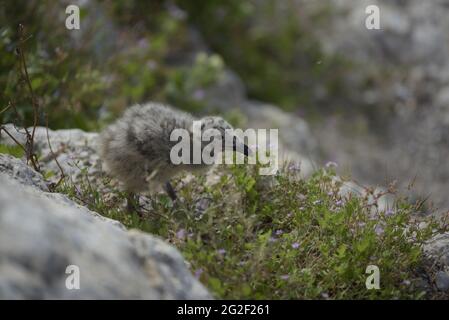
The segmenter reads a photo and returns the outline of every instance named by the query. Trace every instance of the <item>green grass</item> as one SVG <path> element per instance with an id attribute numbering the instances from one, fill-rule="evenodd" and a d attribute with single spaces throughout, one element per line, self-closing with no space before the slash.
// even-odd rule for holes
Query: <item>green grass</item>
<path id="1" fill-rule="evenodd" d="M 22 148 L 20 146 L 16 145 L 10 145 L 0 144 L 0 153 L 7 154 L 8 154 L 17 158 L 20 158 L 24 156 L 24 152 Z"/>
<path id="2" fill-rule="evenodd" d="M 126 214 L 121 205 L 125 197 L 108 178 L 99 179 L 101 186 L 113 190 L 107 196 L 86 177 L 78 186 L 66 181 L 59 190 L 103 215 L 121 221 L 127 228 L 137 228 L 160 236 L 177 247 L 191 265 L 192 272 L 217 298 L 236 299 L 252 298 L 261 299 L 319 299 L 328 297 L 332 299 L 362 299 L 423 298 L 425 293 L 418 286 L 418 274 L 426 265 L 421 246 L 440 228 L 434 220 L 428 218 L 426 228 L 418 228 L 420 221 L 413 214 L 416 208 L 405 201 L 398 201 L 393 213 L 377 211 L 375 206 L 370 205 L 368 198 L 352 197 L 343 198 L 338 194 L 339 184 L 333 181 L 334 173 L 329 169 L 317 171 L 312 178 L 305 180 L 297 178 L 295 172 L 284 169 L 278 176 L 272 177 L 271 188 L 266 185 L 270 178 L 258 176 L 256 166 L 235 166 L 220 168 L 217 182 L 210 184 L 203 175 L 187 181 L 180 179 L 174 181 L 181 200 L 174 205 L 164 193 L 152 197 L 153 208 L 146 212 L 143 220 L 135 214 Z M 367 290 L 365 284 L 368 275 L 365 271 L 368 265 L 377 265 L 380 270 L 380 290 Z"/>

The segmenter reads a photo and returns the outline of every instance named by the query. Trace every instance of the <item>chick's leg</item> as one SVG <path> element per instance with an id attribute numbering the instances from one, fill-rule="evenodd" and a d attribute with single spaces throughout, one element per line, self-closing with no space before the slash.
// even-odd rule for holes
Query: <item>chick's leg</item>
<path id="1" fill-rule="evenodd" d="M 126 199 L 127 201 L 127 210 L 129 214 L 136 212 L 140 217 L 142 214 L 139 207 L 139 196 L 132 192 L 128 192 L 127 195 Z"/>
<path id="2" fill-rule="evenodd" d="M 164 188 L 166 192 L 172 200 L 173 201 L 174 201 L 178 198 L 177 197 L 176 193 L 173 187 L 170 182 L 167 181 L 165 184 Z"/>

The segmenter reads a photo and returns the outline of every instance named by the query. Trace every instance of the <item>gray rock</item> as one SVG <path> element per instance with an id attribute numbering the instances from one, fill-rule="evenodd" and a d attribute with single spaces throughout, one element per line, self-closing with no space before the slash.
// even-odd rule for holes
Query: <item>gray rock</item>
<path id="1" fill-rule="evenodd" d="M 183 258 L 177 250 L 156 237 L 136 231 L 128 231 L 118 222 L 104 218 L 94 212 L 78 205 L 63 195 L 46 192 L 43 180 L 38 181 L 38 175 L 32 173 L 24 163 L 20 164 L 20 160 L 1 155 L 0 162 L 0 299 L 22 299 L 26 298 L 47 299 L 208 299 L 212 296 L 190 273 Z M 66 268 L 71 265 L 78 265 L 80 273 L 80 289 L 66 289 Z"/>
<path id="2" fill-rule="evenodd" d="M 317 144 L 312 134 L 306 121 L 299 117 L 283 111 L 272 105 L 254 101 L 248 101 L 244 107 L 244 111 L 248 118 L 248 127 L 255 128 L 268 128 L 278 129 L 279 131 L 280 144 L 285 147 L 285 149 L 293 151 L 303 155 L 303 157 L 315 158 L 317 149 Z"/>
<path id="3" fill-rule="evenodd" d="M 31 185 L 43 191 L 48 191 L 48 188 L 41 174 L 35 171 L 30 167 L 25 165 L 21 160 L 5 154 L 0 154 L 0 172 L 7 175 L 12 178 L 22 183 L 22 184 Z"/>
<path id="4" fill-rule="evenodd" d="M 222 75 L 216 84 L 206 89 L 204 99 L 209 107 L 217 108 L 223 111 L 225 111 L 238 106 L 242 104 L 246 99 L 246 89 L 244 84 L 237 74 L 236 74 L 230 70 L 225 69 Z M 208 111 L 214 111 L 212 110 L 205 110 Z"/>
<path id="5" fill-rule="evenodd" d="M 443 233 L 445 234 L 440 234 L 436 236 L 429 241 L 424 248 L 425 251 L 428 256 L 436 260 L 444 266 L 449 267 L 449 233 Z"/>
<path id="6" fill-rule="evenodd" d="M 446 272 L 440 271 L 436 274 L 435 280 L 437 288 L 441 291 L 449 291 L 449 276 Z"/>

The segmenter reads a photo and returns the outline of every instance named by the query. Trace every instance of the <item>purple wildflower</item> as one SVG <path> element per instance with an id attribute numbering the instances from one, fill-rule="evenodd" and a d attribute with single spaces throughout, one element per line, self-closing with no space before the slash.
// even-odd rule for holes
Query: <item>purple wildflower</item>
<path id="1" fill-rule="evenodd" d="M 288 280 L 290 276 L 288 275 L 282 275 L 279 277 L 283 280 Z"/>
<path id="2" fill-rule="evenodd" d="M 380 236 L 384 233 L 384 228 L 382 226 L 378 225 L 374 228 L 376 229 L 374 230 L 377 235 Z"/>
<path id="3" fill-rule="evenodd" d="M 138 45 L 139 48 L 145 49 L 149 47 L 149 43 L 147 39 L 145 38 L 143 38 L 139 40 L 137 45 Z"/>
<path id="4" fill-rule="evenodd" d="M 194 277 L 198 279 L 199 279 L 201 275 L 204 271 L 202 268 L 197 269 L 194 273 Z"/>
<path id="5" fill-rule="evenodd" d="M 296 242 L 292 244 L 292 248 L 294 249 L 298 249 L 300 246 L 301 245 L 297 242 Z"/>
<path id="6" fill-rule="evenodd" d="M 204 98 L 205 94 L 204 90 L 202 89 L 198 89 L 194 91 L 193 96 L 196 100 L 202 100 Z"/>
<path id="7" fill-rule="evenodd" d="M 280 230 L 276 230 L 275 234 L 279 236 L 283 234 L 283 230 L 279 229 Z"/>
<path id="8" fill-rule="evenodd" d="M 185 239 L 186 235 L 186 230 L 184 229 L 179 229 L 176 233 L 176 237 L 181 240 Z"/>
<path id="9" fill-rule="evenodd" d="M 217 252 L 218 254 L 223 255 L 227 252 L 226 251 L 225 249 L 218 249 Z"/>

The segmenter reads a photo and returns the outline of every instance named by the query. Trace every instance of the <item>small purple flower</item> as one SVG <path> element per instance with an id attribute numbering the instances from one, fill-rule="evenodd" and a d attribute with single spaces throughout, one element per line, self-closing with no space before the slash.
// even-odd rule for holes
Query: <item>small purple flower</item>
<path id="1" fill-rule="evenodd" d="M 394 213 L 394 210 L 390 209 L 388 209 L 385 213 L 386 216 L 390 216 L 394 215 L 395 211 Z"/>
<path id="2" fill-rule="evenodd" d="M 185 239 L 186 235 L 186 230 L 184 229 L 179 229 L 176 234 L 176 237 L 181 240 Z"/>
<path id="3" fill-rule="evenodd" d="M 270 237 L 268 240 L 268 242 L 273 243 L 277 241 L 277 239 L 273 237 Z"/>
<path id="4" fill-rule="evenodd" d="M 333 195 L 333 191 L 332 193 L 331 191 L 327 193 L 328 196 L 332 196 Z"/>
<path id="5" fill-rule="evenodd" d="M 376 229 L 374 230 L 377 235 L 380 236 L 384 233 L 384 228 L 382 226 L 378 225 L 374 228 Z"/>
<path id="6" fill-rule="evenodd" d="M 196 100 L 202 100 L 204 98 L 205 94 L 204 90 L 202 89 L 198 89 L 194 91 L 193 96 Z"/>
<path id="7" fill-rule="evenodd" d="M 334 203 L 338 206 L 340 206 L 344 203 L 343 202 L 342 200 L 338 200 Z"/>
<path id="8" fill-rule="evenodd" d="M 219 255 L 224 255 L 226 252 L 226 250 L 224 249 L 218 249 L 217 252 Z"/>
<path id="9" fill-rule="evenodd" d="M 279 229 L 280 230 L 276 230 L 275 234 L 279 236 L 283 234 L 283 230 Z"/>
<path id="10" fill-rule="evenodd" d="M 298 249 L 300 246 L 301 245 L 297 242 L 296 242 L 292 244 L 292 248 L 294 249 Z"/>
<path id="11" fill-rule="evenodd" d="M 290 276 L 288 275 L 282 275 L 279 277 L 283 280 L 288 280 Z"/>
<path id="12" fill-rule="evenodd" d="M 145 49 L 149 47 L 149 43 L 147 39 L 145 38 L 143 38 L 139 40 L 137 45 L 138 45 L 139 48 Z"/>
<path id="13" fill-rule="evenodd" d="M 199 279 L 202 274 L 204 271 L 202 268 L 197 269 L 194 273 L 194 277 L 198 279 Z"/>

